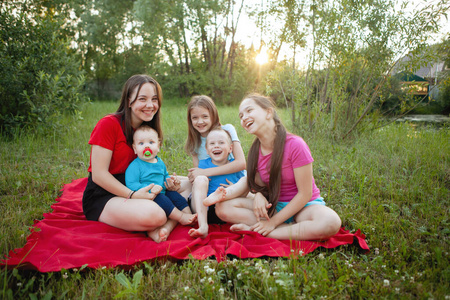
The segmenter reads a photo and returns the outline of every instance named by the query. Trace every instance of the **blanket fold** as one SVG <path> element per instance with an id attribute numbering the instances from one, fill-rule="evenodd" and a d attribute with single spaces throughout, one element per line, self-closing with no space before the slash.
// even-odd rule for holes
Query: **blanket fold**
<path id="1" fill-rule="evenodd" d="M 233 232 L 229 230 L 231 224 L 217 225 L 209 225 L 209 235 L 204 239 L 189 237 L 188 232 L 191 227 L 178 225 L 173 231 L 166 242 L 155 243 L 142 232 L 129 232 L 98 222 L 86 220 L 82 210 L 82 195 L 87 182 L 87 178 L 80 178 L 64 186 L 62 195 L 52 206 L 53 212 L 44 214 L 44 219 L 35 223 L 23 248 L 13 250 L 0 263 L 3 267 L 29 269 L 45 272 L 59 271 L 63 269 L 79 268 L 85 265 L 92 268 L 123 266 L 128 266 L 148 260 L 159 259 L 181 260 L 190 258 L 203 259 L 214 257 L 220 261 L 229 256 L 240 258 L 273 257 L 289 257 L 297 255 L 304 255 L 313 251 L 318 247 L 333 248 L 343 245 L 354 244 L 365 250 L 369 250 L 365 237 L 359 230 L 355 233 L 350 233 L 343 228 L 334 236 L 325 241 L 282 241 L 262 236 L 254 232 Z"/>

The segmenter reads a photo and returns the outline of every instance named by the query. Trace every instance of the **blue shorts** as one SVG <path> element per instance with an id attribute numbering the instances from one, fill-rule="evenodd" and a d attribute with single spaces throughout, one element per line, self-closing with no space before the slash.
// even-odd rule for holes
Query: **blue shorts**
<path id="1" fill-rule="evenodd" d="M 321 197 L 320 197 L 316 199 L 308 202 L 304 207 L 306 207 L 312 205 L 323 205 L 325 206 L 326 204 L 323 198 Z M 289 202 L 278 202 L 276 209 L 277 212 L 281 211 Z M 294 216 L 286 220 L 284 223 L 290 223 L 294 222 Z"/>

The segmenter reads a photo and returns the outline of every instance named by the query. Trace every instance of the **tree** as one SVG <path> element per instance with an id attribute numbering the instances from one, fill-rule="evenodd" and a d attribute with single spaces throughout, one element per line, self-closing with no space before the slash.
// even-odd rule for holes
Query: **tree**
<path id="1" fill-rule="evenodd" d="M 73 52 L 69 49 L 67 41 L 59 35 L 59 29 L 62 23 L 50 8 L 44 6 L 38 1 L 32 3 L 16 1 L 8 3 L 2 2 L 0 8 L 0 41 L 0 128 L 7 133 L 11 133 L 15 128 L 28 127 L 33 127 L 45 129 L 49 125 L 53 126 L 58 123 L 60 114 L 67 112 L 75 114 L 79 112 L 83 103 L 87 100 L 81 93 L 84 85 L 84 75 L 79 69 L 79 62 Z"/>
<path id="2" fill-rule="evenodd" d="M 278 6 L 278 12 L 284 14 L 283 20 L 289 20 L 289 14 L 300 16 L 301 21 L 287 23 L 286 31 L 290 32 L 306 30 L 311 33 L 306 40 L 311 41 L 308 48 L 309 61 L 305 77 L 306 92 L 296 96 L 295 101 L 299 111 L 304 107 L 306 123 L 312 128 L 316 124 L 316 120 L 328 120 L 328 128 L 337 137 L 344 137 L 360 126 L 362 120 L 370 112 L 378 98 L 382 86 L 386 84 L 386 75 L 399 57 L 407 51 L 418 51 L 425 46 L 431 32 L 437 32 L 438 28 L 436 20 L 445 15 L 449 8 L 445 0 L 416 10 L 409 16 L 406 9 L 409 2 L 404 2 L 400 8 L 392 0 L 372 0 L 366 1 L 340 0 L 336 1 L 312 0 L 293 12 L 293 4 L 289 1 L 271 1 L 272 7 Z M 284 36 L 280 34 L 280 41 L 285 40 Z"/>

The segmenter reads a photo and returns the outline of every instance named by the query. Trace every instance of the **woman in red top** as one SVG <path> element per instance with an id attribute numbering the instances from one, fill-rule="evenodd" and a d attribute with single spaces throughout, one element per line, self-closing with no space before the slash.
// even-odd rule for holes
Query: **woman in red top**
<path id="1" fill-rule="evenodd" d="M 162 100 L 162 90 L 157 81 L 146 75 L 133 75 L 125 84 L 123 88 L 120 105 L 116 113 L 105 116 L 96 125 L 91 135 L 89 142 L 92 146 L 91 150 L 88 183 L 83 195 L 83 211 L 88 220 L 97 220 L 115 227 L 130 231 L 146 231 L 149 236 L 157 242 L 164 241 L 177 223 L 167 219 L 164 212 L 153 200 L 155 195 L 149 192 L 153 184 L 139 190 L 133 191 L 126 187 L 124 173 L 130 162 L 137 157 L 132 148 L 132 142 L 134 130 L 144 123 L 154 128 L 162 139 L 162 133 L 160 121 L 160 108 Z M 167 185 L 172 186 L 174 181 L 168 180 Z"/>

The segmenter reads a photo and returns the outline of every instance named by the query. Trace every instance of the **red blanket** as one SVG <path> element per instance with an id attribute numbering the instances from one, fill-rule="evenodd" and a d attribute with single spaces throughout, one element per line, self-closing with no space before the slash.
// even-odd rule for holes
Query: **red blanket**
<path id="1" fill-rule="evenodd" d="M 350 233 L 343 228 L 335 236 L 324 242 L 278 240 L 264 237 L 254 232 L 241 232 L 237 233 L 229 231 L 230 224 L 220 225 L 210 225 L 209 234 L 205 239 L 192 238 L 188 235 L 188 231 L 191 227 L 178 225 L 171 234 L 166 242 L 158 244 L 154 242 L 143 233 L 137 232 L 129 232 L 98 222 L 86 220 L 82 210 L 81 197 L 87 182 L 87 178 L 82 178 L 64 186 L 62 195 L 52 207 L 54 212 L 44 214 L 44 219 L 36 223 L 31 229 L 32 233 L 27 239 L 27 243 L 24 247 L 10 252 L 8 257 L 0 261 L 3 266 L 37 270 L 41 272 L 59 271 L 63 269 L 78 268 L 86 264 L 89 268 L 111 267 L 129 265 L 152 259 L 186 259 L 190 257 L 197 259 L 203 259 L 214 256 L 219 261 L 229 255 L 241 258 L 250 258 L 267 256 L 274 257 L 287 257 L 306 254 L 319 247 L 332 248 L 342 245 L 355 243 L 365 250 L 369 250 L 364 235 L 358 230 L 355 234 Z"/>

